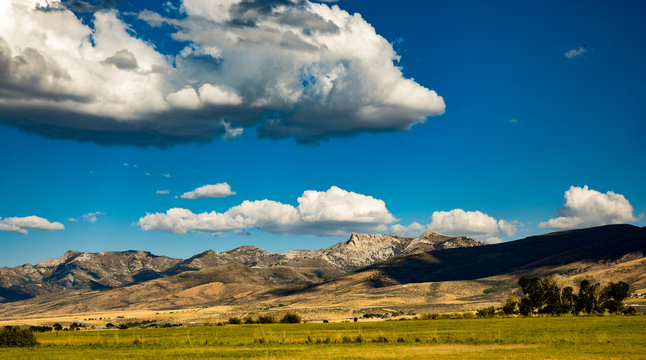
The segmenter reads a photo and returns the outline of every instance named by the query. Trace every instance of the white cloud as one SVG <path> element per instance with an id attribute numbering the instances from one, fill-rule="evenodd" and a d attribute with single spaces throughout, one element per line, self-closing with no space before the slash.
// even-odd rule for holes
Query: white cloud
<path id="1" fill-rule="evenodd" d="M 569 59 L 572 59 L 583 56 L 587 51 L 587 47 L 583 46 L 576 49 L 572 49 L 563 54 L 565 55 L 564 56 Z"/>
<path id="2" fill-rule="evenodd" d="M 414 222 L 407 226 L 404 226 L 400 224 L 395 224 L 390 227 L 390 231 L 395 234 L 402 235 L 412 235 L 410 236 L 418 235 L 427 228 L 417 222 Z"/>
<path id="3" fill-rule="evenodd" d="M 221 183 L 209 185 L 205 185 L 194 190 L 181 195 L 181 198 L 186 199 L 209 198 L 220 198 L 234 195 L 237 193 L 232 191 L 230 185 L 225 182 Z"/>
<path id="4" fill-rule="evenodd" d="M 0 231 L 16 232 L 23 234 L 27 234 L 29 229 L 51 231 L 64 230 L 64 225 L 58 222 L 51 222 L 44 218 L 32 215 L 33 216 L 19 217 L 0 218 Z"/>
<path id="5" fill-rule="evenodd" d="M 187 209 L 177 208 L 170 209 L 165 213 L 157 213 L 149 214 L 139 219 L 138 224 L 143 230 L 161 231 L 181 234 L 196 231 L 217 233 L 255 228 L 275 234 L 306 234 L 319 236 L 332 235 L 346 235 L 352 231 L 365 232 L 386 231 L 387 225 L 397 221 L 387 209 L 383 201 L 369 196 L 347 191 L 334 186 L 325 192 L 310 190 L 306 191 L 298 199 L 298 207 L 269 200 L 245 201 L 223 213 L 211 212 L 196 214 Z"/>
<path id="6" fill-rule="evenodd" d="M 157 189 L 156 194 L 169 194 L 169 190 L 158 190 Z"/>
<path id="7" fill-rule="evenodd" d="M 4 0 L 0 10 L 0 72 L 0 101 L 1 121 L 38 134 L 112 144 L 157 145 L 164 146 L 187 141 L 205 141 L 215 137 L 233 137 L 245 127 L 258 127 L 259 136 L 274 138 L 293 137 L 306 141 L 366 132 L 405 130 L 445 111 L 444 100 L 433 91 L 405 77 L 396 63 L 399 57 L 389 42 L 358 14 L 351 14 L 334 5 L 306 1 L 222 0 L 183 0 L 177 19 L 169 19 L 150 11 L 143 11 L 138 17 L 153 26 L 172 25 L 160 28 L 175 40 L 188 43 L 183 51 L 169 55 L 159 54 L 154 45 L 142 40 L 128 22 L 136 20 L 130 15 L 94 7 L 95 12 L 87 25 L 65 7 L 73 5 L 52 0 L 44 11 L 40 0 Z"/>
<path id="8" fill-rule="evenodd" d="M 427 229 L 450 235 L 459 236 L 468 236 L 473 238 L 491 243 L 501 243 L 500 236 L 513 236 L 517 231 L 518 221 L 497 220 L 490 216 L 479 211 L 466 211 L 462 209 L 454 209 L 450 211 L 436 211 L 432 214 L 430 223 L 425 226 L 415 222 L 407 226 L 396 224 L 390 227 L 392 232 L 404 234 L 410 234 Z"/>
<path id="9" fill-rule="evenodd" d="M 94 212 L 82 215 L 81 216 L 82 220 L 87 222 L 94 223 L 97 221 L 97 217 L 101 215 L 105 215 L 105 213 L 104 212 L 96 211 L 98 212 Z"/>
<path id="10" fill-rule="evenodd" d="M 595 190 L 589 189 L 587 185 L 583 187 L 584 188 L 572 186 L 565 193 L 564 197 L 565 203 L 563 207 L 557 210 L 558 217 L 550 219 L 539 224 L 539 228 L 560 229 L 568 229 L 572 228 L 598 226 L 609 224 L 619 224 L 638 220 L 633 213 L 633 208 L 628 200 L 622 194 L 618 194 L 610 191 L 604 194 Z"/>

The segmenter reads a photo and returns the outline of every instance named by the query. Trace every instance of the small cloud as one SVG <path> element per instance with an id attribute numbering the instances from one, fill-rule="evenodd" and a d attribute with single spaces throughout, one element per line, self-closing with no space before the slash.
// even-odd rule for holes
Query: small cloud
<path id="1" fill-rule="evenodd" d="M 425 227 L 417 222 L 414 222 L 407 226 L 404 226 L 400 224 L 395 224 L 391 226 L 391 232 L 395 234 L 402 235 L 419 235 L 422 230 L 424 230 Z"/>
<path id="2" fill-rule="evenodd" d="M 148 172 L 145 172 L 144 174 L 145 176 L 149 176 L 152 175 Z"/>
<path id="3" fill-rule="evenodd" d="M 32 216 L 22 217 L 18 217 L 0 218 L 0 231 L 14 232 L 22 234 L 28 234 L 28 229 L 48 231 L 53 231 L 64 230 L 64 225 L 58 222 L 51 222 L 44 218 L 33 215 Z"/>
<path id="4" fill-rule="evenodd" d="M 513 119 L 509 120 L 509 123 L 512 124 L 518 124 L 519 122 L 520 121 L 516 119 Z"/>
<path id="5" fill-rule="evenodd" d="M 224 182 L 225 183 L 221 183 L 210 185 L 205 185 L 194 190 L 181 195 L 181 198 L 187 199 L 208 198 L 218 198 L 230 196 L 237 193 L 232 191 L 228 183 Z"/>
<path id="6" fill-rule="evenodd" d="M 239 236 L 247 237 L 251 236 L 251 233 L 249 231 L 243 230 L 237 230 L 239 231 L 235 231 L 235 234 Z"/>
<path id="7" fill-rule="evenodd" d="M 173 176 L 171 174 L 165 173 L 166 174 L 162 174 L 162 176 L 167 178 L 171 178 Z"/>
<path id="8" fill-rule="evenodd" d="M 87 222 L 94 223 L 97 221 L 97 217 L 102 215 L 106 215 L 106 213 L 98 211 L 96 212 L 94 212 L 82 215 L 81 216 L 82 220 Z"/>
<path id="9" fill-rule="evenodd" d="M 123 165 L 125 167 L 129 167 L 129 164 L 124 162 Z"/>
<path id="10" fill-rule="evenodd" d="M 158 190 L 157 189 L 156 194 L 169 194 L 169 190 Z"/>
<path id="11" fill-rule="evenodd" d="M 572 59 L 577 58 L 582 56 L 587 52 L 587 48 L 585 44 L 583 46 L 576 49 L 572 49 L 563 54 L 568 59 Z"/>
<path id="12" fill-rule="evenodd" d="M 74 218 L 68 218 L 68 221 L 71 222 L 76 222 L 74 223 L 78 222 L 78 219 Z"/>

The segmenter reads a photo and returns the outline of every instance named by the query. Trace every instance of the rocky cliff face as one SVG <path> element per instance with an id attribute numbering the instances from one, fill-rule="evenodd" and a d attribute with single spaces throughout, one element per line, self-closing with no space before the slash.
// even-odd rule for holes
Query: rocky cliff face
<path id="1" fill-rule="evenodd" d="M 0 302 L 20 300 L 40 295 L 68 289 L 88 290 L 106 288 L 113 288 L 177 274 L 227 264 L 238 264 L 253 268 L 264 269 L 279 266 L 303 268 L 330 268 L 343 272 L 351 271 L 390 259 L 394 257 L 450 248 L 480 246 L 486 244 L 464 237 L 454 237 L 426 231 L 421 237 L 408 237 L 378 234 L 352 234 L 350 238 L 325 249 L 313 250 L 296 250 L 281 254 L 271 253 L 253 246 L 244 246 L 222 252 L 209 250 L 184 260 L 154 255 L 148 252 L 138 251 L 88 253 L 68 251 L 60 257 L 40 262 L 34 265 L 27 264 L 12 268 L 0 268 Z"/>
<path id="2" fill-rule="evenodd" d="M 372 234 L 361 234 L 353 233 L 349 239 L 325 249 L 315 250 L 294 250 L 285 254 L 285 259 L 280 263 L 287 264 L 297 264 L 309 261 L 324 263 L 335 268 L 350 271 L 371 265 L 394 257 L 450 248 L 461 247 L 468 247 L 486 245 L 485 243 L 464 237 L 454 237 L 432 232 L 427 232 L 419 237 L 406 237 L 394 235 Z"/>

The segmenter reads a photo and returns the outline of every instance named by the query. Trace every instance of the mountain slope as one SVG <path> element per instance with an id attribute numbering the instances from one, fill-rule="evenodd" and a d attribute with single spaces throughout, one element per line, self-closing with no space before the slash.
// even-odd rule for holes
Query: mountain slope
<path id="1" fill-rule="evenodd" d="M 115 287 L 121 286 L 149 279 L 177 264 L 180 260 L 162 256 L 157 256 L 148 252 L 138 251 L 84 253 L 73 251 L 67 251 L 62 257 L 39 262 L 35 265 L 27 264 L 12 268 L 0 267 L 0 297 L 7 301 L 19 300 L 49 293 L 53 293 L 68 289 L 84 289 L 88 290 Z"/>

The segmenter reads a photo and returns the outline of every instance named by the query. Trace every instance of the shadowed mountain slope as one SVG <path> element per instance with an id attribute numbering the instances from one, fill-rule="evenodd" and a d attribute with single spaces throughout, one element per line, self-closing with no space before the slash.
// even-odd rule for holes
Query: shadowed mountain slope
<path id="1" fill-rule="evenodd" d="M 535 269 L 556 267 L 580 261 L 596 262 L 600 261 L 611 262 L 630 254 L 641 257 L 646 253 L 646 229 L 630 225 L 608 225 L 599 227 L 577 230 L 565 231 L 530 237 L 524 239 L 482 247 L 458 248 L 431 252 L 392 259 L 368 268 L 368 270 L 377 270 L 390 279 L 398 283 L 430 282 L 468 280 L 515 272 L 530 272 Z"/>

